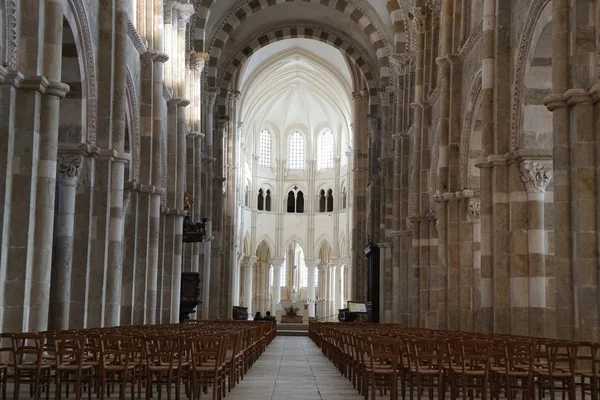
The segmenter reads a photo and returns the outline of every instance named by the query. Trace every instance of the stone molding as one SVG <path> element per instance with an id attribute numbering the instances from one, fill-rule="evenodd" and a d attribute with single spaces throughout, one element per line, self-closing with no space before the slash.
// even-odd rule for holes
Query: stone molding
<path id="1" fill-rule="evenodd" d="M 18 52 L 19 30 L 20 26 L 19 15 L 20 6 L 19 5 L 19 0 L 6 0 L 5 7 L 5 31 L 7 49 L 6 50 L 6 66 L 11 70 L 16 71 L 18 68 Z"/>
<path id="2" fill-rule="evenodd" d="M 542 13 L 545 8 L 551 0 L 534 0 L 528 12 L 526 21 L 523 26 L 524 30 L 521 36 L 516 64 L 514 89 L 512 103 L 512 120 L 510 144 L 512 150 L 519 149 L 521 117 L 522 119 L 521 107 L 523 96 L 526 67 L 534 32 L 537 24 L 536 24 Z"/>
<path id="3" fill-rule="evenodd" d="M 460 171 L 459 172 L 459 182 L 461 182 L 463 186 L 467 186 L 468 176 L 468 163 L 469 157 L 470 137 L 472 129 L 475 109 L 482 86 L 482 73 L 480 70 L 473 82 L 469 96 L 467 100 L 468 102 L 468 107 L 463 120 L 464 121 L 460 147 L 459 162 Z"/>
<path id="4" fill-rule="evenodd" d="M 19 81 L 18 86 L 19 89 L 36 91 L 42 94 L 51 95 L 56 96 L 60 98 L 64 98 L 71 88 L 66 84 L 61 82 L 47 79 L 45 76 L 36 76 L 34 77 L 26 78 Z"/>
<path id="5" fill-rule="evenodd" d="M 175 208 L 169 208 L 165 206 L 161 206 L 160 213 L 166 216 L 182 217 L 186 217 L 188 215 L 188 211 L 186 210 Z"/>
<path id="6" fill-rule="evenodd" d="M 130 70 L 126 67 L 126 79 L 127 95 L 129 102 L 129 109 L 130 111 L 133 137 L 133 162 L 133 179 L 139 179 L 141 159 L 140 149 L 141 147 L 140 143 L 139 112 L 136 90 Z"/>
<path id="7" fill-rule="evenodd" d="M 553 175 L 553 171 L 552 164 L 547 162 L 542 163 L 542 162 L 531 160 L 525 160 L 520 163 L 520 169 L 522 174 L 521 178 L 527 189 L 527 193 L 545 193 L 548 185 Z"/>
<path id="8" fill-rule="evenodd" d="M 154 185 L 150 185 L 142 184 L 136 180 L 125 182 L 124 189 L 129 191 L 134 192 L 153 195 L 154 194 L 163 196 L 162 195 L 166 194 L 166 189 L 158 187 Z"/>
<path id="9" fill-rule="evenodd" d="M 477 198 L 480 196 L 480 192 L 475 190 L 469 189 L 465 189 L 460 191 L 454 192 L 447 192 L 442 194 L 438 194 L 433 197 L 434 201 L 438 203 L 454 201 L 465 199 Z"/>
<path id="10" fill-rule="evenodd" d="M 127 33 L 134 46 L 138 52 L 140 56 L 148 52 L 147 42 L 143 39 L 140 36 L 131 20 L 128 17 L 127 22 Z"/>
<path id="11" fill-rule="evenodd" d="M 179 28 L 185 28 L 185 27 L 190 20 L 195 11 L 194 9 L 194 5 L 189 3 L 179 3 L 178 2 L 177 7 L 179 10 L 178 18 L 178 22 Z"/>
<path id="12" fill-rule="evenodd" d="M 459 51 L 458 56 L 462 62 L 471 52 L 474 48 L 476 44 L 480 41 L 483 35 L 483 22 L 479 22 L 477 26 L 474 28 L 466 42 L 463 45 Z"/>

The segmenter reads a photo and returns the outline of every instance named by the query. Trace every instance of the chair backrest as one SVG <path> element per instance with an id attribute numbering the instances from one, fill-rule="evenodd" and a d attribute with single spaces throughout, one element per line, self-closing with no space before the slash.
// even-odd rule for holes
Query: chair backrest
<path id="1" fill-rule="evenodd" d="M 492 344 L 489 340 L 467 339 L 461 341 L 461 364 L 463 372 L 476 370 L 483 371 L 486 375 L 489 371 L 491 362 L 491 352 Z"/>
<path id="2" fill-rule="evenodd" d="M 560 371 L 575 374 L 576 357 L 577 357 L 578 344 L 573 342 L 549 342 L 544 346 L 546 346 L 548 365 L 549 372 L 552 373 L 556 371 Z"/>
<path id="3" fill-rule="evenodd" d="M 85 337 L 74 334 L 58 334 L 53 337 L 54 350 L 56 359 L 56 363 L 58 366 L 73 365 L 82 365 L 85 347 Z"/>
<path id="4" fill-rule="evenodd" d="M 504 353 L 505 363 L 505 371 L 508 372 L 517 370 L 529 372 L 531 374 L 533 373 L 534 361 L 536 354 L 536 348 L 535 343 L 529 340 L 510 340 L 505 343 Z"/>
<path id="5" fill-rule="evenodd" d="M 388 337 L 372 337 L 368 342 L 369 356 L 371 367 L 374 372 L 376 367 L 379 372 L 388 372 L 393 374 L 397 373 L 400 350 L 402 343 L 400 340 Z"/>
<path id="6" fill-rule="evenodd" d="M 214 366 L 216 371 L 223 364 L 226 344 L 226 338 L 219 336 L 205 336 L 197 335 L 189 338 L 191 350 L 191 356 L 192 366 L 194 369 L 203 368 Z"/>
<path id="7" fill-rule="evenodd" d="M 167 366 L 171 369 L 180 365 L 180 359 L 175 357 L 181 350 L 181 337 L 178 335 L 168 334 L 170 335 L 150 335 L 145 337 L 144 342 L 144 350 L 146 361 L 148 366 Z"/>
<path id="8" fill-rule="evenodd" d="M 411 352 L 410 351 L 411 361 L 415 364 L 413 364 L 417 371 L 421 370 L 422 368 L 435 369 L 442 371 L 444 361 L 446 354 L 446 345 L 444 339 L 428 338 L 417 338 L 412 341 L 410 346 Z"/>
<path id="9" fill-rule="evenodd" d="M 43 353 L 45 338 L 43 335 L 35 333 L 18 333 L 13 336 L 13 353 L 15 357 L 15 361 L 16 365 L 27 364 L 34 364 L 40 366 L 43 362 Z"/>
<path id="10" fill-rule="evenodd" d="M 101 339 L 101 359 L 100 366 L 118 365 L 126 368 L 135 362 L 134 354 L 137 350 L 132 337 L 124 335 L 104 335 Z"/>

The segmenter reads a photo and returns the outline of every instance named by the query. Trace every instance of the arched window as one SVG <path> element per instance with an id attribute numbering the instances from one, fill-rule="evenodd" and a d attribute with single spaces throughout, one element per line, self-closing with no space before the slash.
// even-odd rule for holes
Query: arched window
<path id="1" fill-rule="evenodd" d="M 269 268 L 269 287 L 273 287 L 274 279 L 274 275 L 273 268 L 271 265 Z"/>
<path id="2" fill-rule="evenodd" d="M 271 211 L 271 194 L 270 190 L 268 190 L 266 191 L 265 206 L 265 210 L 267 211 Z"/>
<path id="3" fill-rule="evenodd" d="M 326 202 L 325 191 L 323 190 L 321 190 L 319 196 L 319 212 L 325 212 L 326 208 Z"/>
<path id="4" fill-rule="evenodd" d="M 296 201 L 296 213 L 303 213 L 304 211 L 304 202 L 303 193 L 302 191 L 298 191 Z"/>
<path id="5" fill-rule="evenodd" d="M 246 186 L 245 190 L 245 194 L 244 203 L 246 207 L 249 207 L 250 197 L 250 191 L 248 186 Z"/>
<path id="6" fill-rule="evenodd" d="M 289 143 L 288 168 L 291 170 L 300 170 L 304 169 L 305 150 L 304 137 L 300 133 L 296 131 L 290 137 Z"/>
<path id="7" fill-rule="evenodd" d="M 333 168 L 334 164 L 334 137 L 331 131 L 327 130 L 321 137 L 319 147 L 320 154 L 319 163 L 319 168 L 322 169 Z"/>
<path id="8" fill-rule="evenodd" d="M 271 136 L 268 130 L 265 129 L 261 132 L 260 137 L 260 166 L 262 167 L 271 168 L 271 150 L 272 146 L 271 141 Z"/>
<path id="9" fill-rule="evenodd" d="M 314 276 L 314 285 L 316 289 L 318 287 L 319 279 L 319 275 L 318 270 L 316 270 Z"/>
<path id="10" fill-rule="evenodd" d="M 295 213 L 296 211 L 296 202 L 295 195 L 293 191 L 291 191 L 288 193 L 287 202 L 287 212 L 290 213 Z"/>
<path id="11" fill-rule="evenodd" d="M 342 209 L 346 209 L 347 205 L 346 190 L 345 186 L 342 190 Z"/>
<path id="12" fill-rule="evenodd" d="M 263 189 L 259 189 L 258 196 L 257 207 L 260 211 L 264 210 L 264 194 Z"/>
<path id="13" fill-rule="evenodd" d="M 333 210 L 333 198 L 332 189 L 329 189 L 327 195 L 327 212 L 332 212 Z"/>

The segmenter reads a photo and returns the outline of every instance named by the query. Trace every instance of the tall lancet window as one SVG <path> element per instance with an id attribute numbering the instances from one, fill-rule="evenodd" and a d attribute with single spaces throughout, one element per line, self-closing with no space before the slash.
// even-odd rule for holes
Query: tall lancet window
<path id="1" fill-rule="evenodd" d="M 296 131 L 290 136 L 289 145 L 289 152 L 288 150 L 289 163 L 288 168 L 291 170 L 300 170 L 304 169 L 305 153 L 305 148 L 304 137 L 300 133 Z"/>
<path id="2" fill-rule="evenodd" d="M 280 282 L 280 286 L 282 287 L 286 287 L 287 279 L 287 251 L 285 255 L 284 253 L 284 261 L 281 267 Z"/>
<path id="3" fill-rule="evenodd" d="M 262 167 L 271 168 L 271 148 L 272 150 L 271 136 L 268 130 L 265 129 L 261 132 L 260 137 L 260 166 Z"/>
<path id="4" fill-rule="evenodd" d="M 263 189 L 259 189 L 257 203 L 257 207 L 259 211 L 265 210 L 264 209 L 264 194 Z"/>
<path id="5" fill-rule="evenodd" d="M 271 211 L 271 191 L 269 190 L 266 191 L 265 204 L 265 210 L 267 211 Z"/>
<path id="6" fill-rule="evenodd" d="M 334 137 L 331 131 L 328 130 L 321 136 L 320 141 L 319 150 L 320 154 L 319 161 L 319 168 L 322 169 L 334 168 Z"/>
<path id="7" fill-rule="evenodd" d="M 329 188 L 327 195 L 327 212 L 332 212 L 333 210 L 333 202 L 334 202 L 332 190 L 330 189 Z"/>

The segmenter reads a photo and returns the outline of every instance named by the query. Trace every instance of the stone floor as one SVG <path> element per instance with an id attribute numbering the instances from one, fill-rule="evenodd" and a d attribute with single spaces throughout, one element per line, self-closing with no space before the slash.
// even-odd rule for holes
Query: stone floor
<path id="1" fill-rule="evenodd" d="M 232 400 L 274 400 L 278 399 L 293 400 L 358 400 L 363 398 L 353 388 L 351 383 L 342 377 L 339 372 L 329 360 L 323 355 L 318 347 L 307 337 L 277 337 L 271 344 L 245 377 L 225 399 Z"/>

